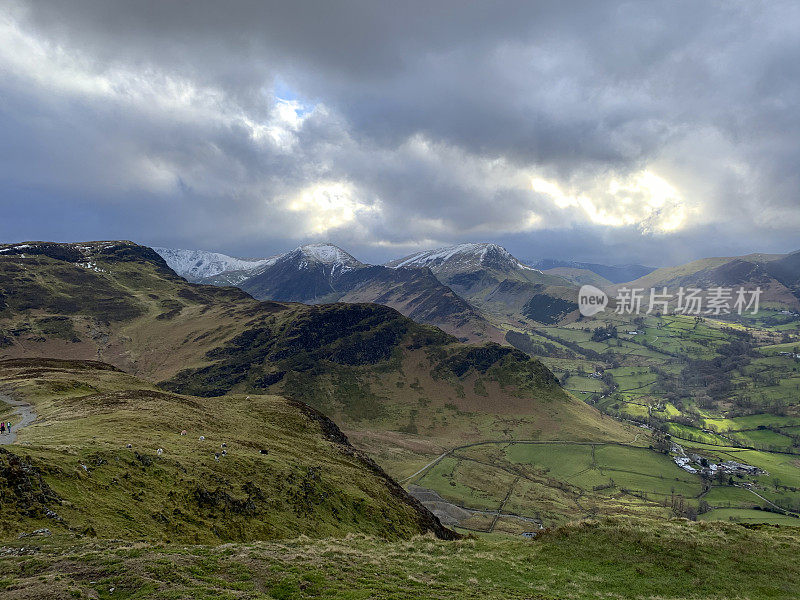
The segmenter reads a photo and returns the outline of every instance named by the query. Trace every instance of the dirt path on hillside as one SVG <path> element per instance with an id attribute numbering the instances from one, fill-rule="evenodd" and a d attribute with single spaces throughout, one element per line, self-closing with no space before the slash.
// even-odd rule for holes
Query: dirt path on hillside
<path id="1" fill-rule="evenodd" d="M 29 403 L 14 399 L 4 394 L 0 394 L 0 401 L 7 403 L 16 409 L 14 412 L 21 417 L 20 421 L 12 424 L 12 429 L 11 433 L 6 432 L 0 435 L 0 445 L 4 445 L 13 444 L 17 438 L 17 431 L 33 423 L 36 419 L 37 415 L 33 408 Z"/>

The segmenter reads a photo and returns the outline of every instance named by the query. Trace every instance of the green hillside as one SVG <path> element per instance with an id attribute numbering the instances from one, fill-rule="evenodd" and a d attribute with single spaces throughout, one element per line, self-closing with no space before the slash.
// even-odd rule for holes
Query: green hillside
<path id="1" fill-rule="evenodd" d="M 702 259 L 679 266 L 660 268 L 634 281 L 614 286 L 607 286 L 608 290 L 614 292 L 621 287 L 649 289 L 667 287 L 673 292 L 679 287 L 695 287 L 706 289 L 716 286 L 754 288 L 759 286 L 762 290 L 761 303 L 775 303 L 800 309 L 800 297 L 796 293 L 796 283 L 800 275 L 795 258 L 793 263 L 790 255 L 751 254 L 740 257 L 719 257 Z"/>
<path id="2" fill-rule="evenodd" d="M 353 532 L 394 538 L 429 532 L 444 536 L 449 533 L 362 453 L 354 449 L 332 421 L 310 408 L 277 396 L 201 398 L 167 393 L 101 362 L 17 359 L 0 361 L 0 384 L 5 394 L 30 404 L 38 416 L 36 423 L 19 430 L 17 443 L 0 450 L 0 536 L 7 538 L 41 528 L 92 537 L 158 540 L 198 543 L 284 538 L 303 534 L 313 537 L 341 536 Z"/>

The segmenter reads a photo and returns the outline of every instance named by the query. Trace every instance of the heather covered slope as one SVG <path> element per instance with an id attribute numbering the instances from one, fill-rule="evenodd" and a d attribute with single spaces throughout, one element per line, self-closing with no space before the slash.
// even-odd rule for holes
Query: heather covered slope
<path id="1" fill-rule="evenodd" d="M 241 331 L 241 318 L 250 311 L 263 312 L 281 310 L 284 306 L 259 303 L 238 289 L 191 285 L 174 273 L 159 255 L 149 248 L 126 242 L 92 242 L 83 244 L 28 243 L 0 247 L 0 358 L 42 356 L 101 360 L 150 380 L 158 380 L 196 362 L 202 353 Z"/>
<path id="2" fill-rule="evenodd" d="M 354 449 L 331 421 L 311 408 L 277 396 L 229 396 L 211 399 L 167 393 L 101 362 L 45 359 L 0 360 L 0 385 L 6 395 L 31 404 L 39 419 L 20 431 L 17 443 L 0 450 L 0 536 L 7 538 L 41 528 L 93 537 L 210 543 L 295 537 L 300 534 L 316 537 L 340 536 L 355 532 L 394 538 L 429 532 L 446 537 L 450 534 L 365 455 Z"/>

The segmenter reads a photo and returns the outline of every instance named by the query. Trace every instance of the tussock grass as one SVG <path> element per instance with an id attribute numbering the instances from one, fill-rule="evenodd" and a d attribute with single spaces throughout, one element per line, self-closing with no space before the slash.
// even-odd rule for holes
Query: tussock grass
<path id="1" fill-rule="evenodd" d="M 724 599 L 797 598 L 800 567 L 794 558 L 800 549 L 800 535 L 795 529 L 677 521 L 657 523 L 639 519 L 603 519 L 569 524 L 546 532 L 533 541 L 480 538 L 445 543 L 426 536 L 393 543 L 362 535 L 320 540 L 303 538 L 287 541 L 202 546 L 158 545 L 78 541 L 56 537 L 38 544 L 33 555 L 4 555 L 0 560 L 0 580 L 5 583 L 4 597 L 12 599 L 49 597 L 176 598 L 339 598 L 434 599 L 453 598 L 500 599 L 517 598 Z M 22 542 L 6 546 L 17 552 Z"/>

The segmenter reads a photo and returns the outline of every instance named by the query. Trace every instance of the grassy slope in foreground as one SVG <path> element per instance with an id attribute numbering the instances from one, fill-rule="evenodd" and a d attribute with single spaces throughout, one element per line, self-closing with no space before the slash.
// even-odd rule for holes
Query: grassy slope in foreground
<path id="1" fill-rule="evenodd" d="M 40 419 L 20 431 L 18 443 L 0 451 L 0 534 L 4 539 L 39 528 L 107 538 L 162 540 L 196 543 L 293 537 L 302 534 L 314 537 L 340 536 L 353 532 L 396 538 L 431 531 L 448 535 L 436 521 L 364 455 L 353 448 L 333 423 L 312 409 L 276 396 L 228 396 L 210 399 L 166 393 L 102 363 L 40 359 L 0 360 L 0 384 L 5 393 L 32 404 Z M 227 455 L 216 459 L 224 444 Z"/>
<path id="2" fill-rule="evenodd" d="M 786 599 L 798 597 L 800 534 L 796 529 L 765 526 L 752 528 L 729 524 L 676 521 L 655 524 L 646 521 L 609 519 L 572 524 L 543 533 L 537 540 L 466 539 L 458 542 L 440 542 L 426 537 L 403 542 L 387 542 L 356 535 L 340 540 L 300 540 L 277 543 L 230 544 L 216 547 L 194 546 L 151 546 L 107 542 L 85 543 L 63 539 L 25 540 L 5 546 L 13 552 L 0 557 L 0 589 L 8 600 L 81 597 L 166 599 L 171 598 L 384 598 L 569 599 L 592 598 L 645 599 Z M 30 555 L 14 555 L 22 545 Z"/>

